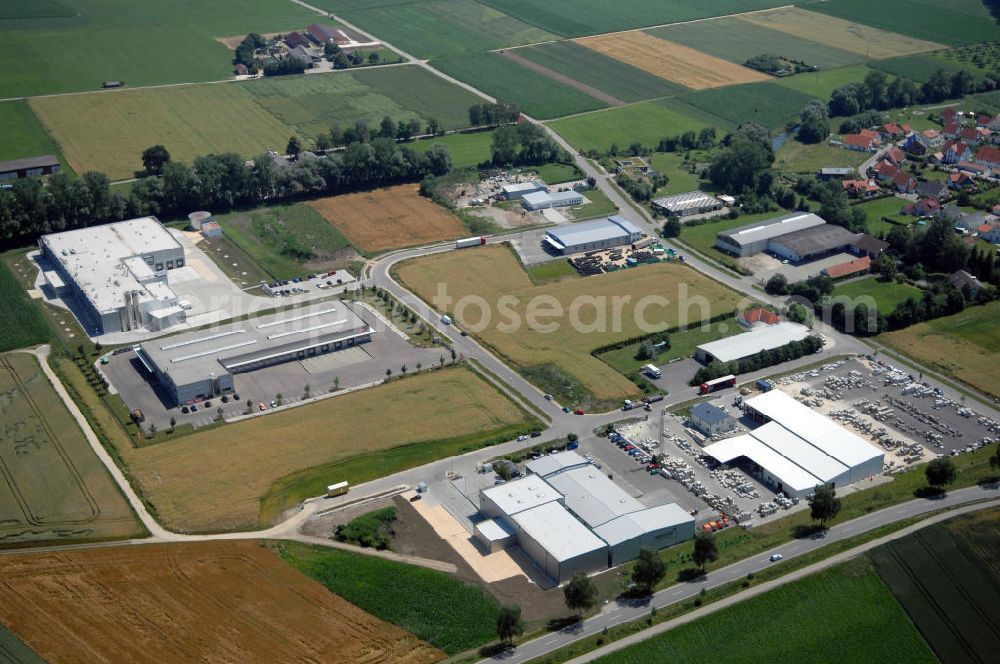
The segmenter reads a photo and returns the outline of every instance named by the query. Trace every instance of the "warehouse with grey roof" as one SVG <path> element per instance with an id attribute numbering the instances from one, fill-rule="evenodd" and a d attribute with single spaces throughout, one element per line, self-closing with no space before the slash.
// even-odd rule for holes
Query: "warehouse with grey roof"
<path id="1" fill-rule="evenodd" d="M 345 303 L 331 301 L 221 327 L 188 333 L 142 343 L 138 348 L 137 355 L 144 366 L 172 396 L 176 404 L 183 404 L 233 391 L 235 374 L 351 347 L 371 340 L 373 329 Z"/>
<path id="2" fill-rule="evenodd" d="M 623 217 L 616 215 L 607 218 L 556 227 L 546 232 L 543 243 L 558 254 L 565 255 L 605 249 L 635 243 L 645 235 L 637 226 Z"/>
<path id="3" fill-rule="evenodd" d="M 515 543 L 551 578 L 561 584 L 577 573 L 591 573 L 635 559 L 642 547 L 658 549 L 689 539 L 694 536 L 694 518 L 674 503 L 647 508 L 579 454 L 569 451 L 542 457 L 527 464 L 528 476 L 480 491 L 480 513 L 485 517 L 475 528 L 476 538 L 491 552 Z"/>

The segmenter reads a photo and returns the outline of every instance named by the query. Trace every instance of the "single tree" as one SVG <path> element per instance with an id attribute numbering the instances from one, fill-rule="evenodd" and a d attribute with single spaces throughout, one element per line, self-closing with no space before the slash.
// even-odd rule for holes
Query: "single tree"
<path id="1" fill-rule="evenodd" d="M 286 147 L 286 154 L 294 159 L 298 157 L 302 150 L 302 146 L 300 140 L 295 136 L 291 136 Z"/>
<path id="2" fill-rule="evenodd" d="M 816 486 L 813 494 L 808 499 L 808 503 L 810 507 L 810 514 L 811 518 L 820 522 L 821 527 L 825 527 L 827 521 L 836 517 L 841 508 L 841 501 L 836 495 L 834 487 L 828 484 Z"/>
<path id="3" fill-rule="evenodd" d="M 1000 442 L 998 442 L 994 449 L 993 454 L 989 457 L 989 461 L 991 468 L 995 471 L 1000 469 Z"/>
<path id="4" fill-rule="evenodd" d="M 631 581 L 646 594 L 650 594 L 655 587 L 666 575 L 666 565 L 650 548 L 642 547 L 631 573 Z"/>
<path id="5" fill-rule="evenodd" d="M 663 230 L 663 236 L 667 238 L 675 238 L 679 236 L 682 229 L 682 225 L 679 219 L 675 217 L 671 217 L 664 223 Z"/>
<path id="6" fill-rule="evenodd" d="M 162 145 L 157 144 L 144 150 L 142 154 L 142 163 L 147 174 L 152 175 L 161 175 L 163 171 L 163 166 L 170 161 L 171 157 L 166 148 Z"/>
<path id="7" fill-rule="evenodd" d="M 311 389 L 310 385 L 308 383 L 304 385 L 303 392 L 303 399 L 308 399 L 310 395 Z"/>
<path id="8" fill-rule="evenodd" d="M 512 645 L 513 639 L 523 633 L 524 627 L 520 607 L 516 605 L 510 606 L 502 606 L 499 611 L 496 623 L 497 633 L 502 643 L 508 645 Z"/>
<path id="9" fill-rule="evenodd" d="M 704 573 L 707 563 L 716 561 L 718 558 L 718 549 L 713 537 L 707 533 L 703 532 L 697 532 L 694 541 L 694 548 L 692 558 Z"/>
<path id="10" fill-rule="evenodd" d="M 275 398 L 275 402 L 277 406 L 281 406 L 283 402 L 283 394 L 279 392 L 280 393 L 277 393 Z"/>
<path id="11" fill-rule="evenodd" d="M 247 399 L 246 403 L 247 411 L 251 411 L 253 406 L 253 403 L 251 399 Z"/>
<path id="12" fill-rule="evenodd" d="M 597 597 L 598 591 L 594 583 L 584 573 L 578 573 L 573 576 L 569 583 L 564 586 L 564 598 L 566 606 L 578 616 L 594 607 L 597 602 Z"/>
<path id="13" fill-rule="evenodd" d="M 437 118 L 431 117 L 433 118 L 428 119 L 426 132 L 433 136 L 437 136 L 440 131 L 440 123 Z"/>
<path id="14" fill-rule="evenodd" d="M 173 433 L 175 429 L 176 423 L 176 417 L 172 416 L 171 415 L 170 422 L 170 433 Z"/>
<path id="15" fill-rule="evenodd" d="M 378 63 L 380 59 L 380 55 L 376 51 L 369 54 L 367 59 L 369 64 L 373 65 Z"/>
<path id="16" fill-rule="evenodd" d="M 224 421 L 223 420 L 223 409 L 220 405 L 220 407 L 218 407 L 216 411 L 217 415 L 217 420 L 220 422 Z"/>
<path id="17" fill-rule="evenodd" d="M 442 369 L 445 363 L 445 359 L 443 355 L 440 355 L 439 358 L 439 364 Z"/>
<path id="18" fill-rule="evenodd" d="M 385 372 L 388 380 L 389 377 L 390 379 L 392 374 L 392 370 L 391 368 L 387 368 Z"/>
<path id="19" fill-rule="evenodd" d="M 335 390 L 340 388 L 339 387 L 340 385 L 340 381 L 339 377 L 335 377 L 333 382 L 334 388 Z"/>
<path id="20" fill-rule="evenodd" d="M 149 433 L 150 437 L 154 437 L 157 430 L 157 427 L 155 423 L 151 423 L 149 427 Z"/>
<path id="21" fill-rule="evenodd" d="M 422 362 L 418 361 L 415 366 L 417 371 L 419 372 L 422 368 Z"/>
<path id="22" fill-rule="evenodd" d="M 926 467 L 925 472 L 926 477 L 929 484 L 936 489 L 943 490 L 946 485 L 953 483 L 956 478 L 957 472 L 953 461 L 947 457 L 932 460 Z"/>
<path id="23" fill-rule="evenodd" d="M 572 432 L 568 434 L 567 435 L 567 440 L 570 442 L 574 442 L 578 441 L 579 437 L 578 434 Z"/>
<path id="24" fill-rule="evenodd" d="M 407 372 L 407 368 L 406 364 L 402 364 L 400 371 L 404 376 Z"/>
<path id="25" fill-rule="evenodd" d="M 641 360 L 656 360 L 658 352 L 652 340 L 646 339 L 640 343 L 636 357 Z"/>

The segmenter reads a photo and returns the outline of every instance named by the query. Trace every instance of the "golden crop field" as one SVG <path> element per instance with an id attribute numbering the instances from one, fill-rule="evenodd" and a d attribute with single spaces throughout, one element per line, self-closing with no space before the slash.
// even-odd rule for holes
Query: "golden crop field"
<path id="1" fill-rule="evenodd" d="M 120 450 L 147 498 L 154 504 L 162 524 L 178 531 L 231 530 L 258 526 L 262 498 L 276 481 L 287 475 L 346 458 L 414 443 L 489 431 L 524 421 L 526 415 L 499 391 L 466 368 L 448 369 L 430 372 L 328 400 L 200 432 L 144 448 Z M 327 484 L 351 477 L 330 477 Z"/>
<path id="2" fill-rule="evenodd" d="M 392 249 L 425 244 L 447 239 L 452 239 L 467 234 L 465 227 L 457 217 L 431 200 L 419 195 L 419 185 L 407 184 L 370 191 L 323 198 L 308 203 L 342 233 L 360 251 L 372 253 Z"/>
<path id="3" fill-rule="evenodd" d="M 141 151 L 156 143 L 166 146 L 173 160 L 189 163 L 199 156 L 210 153 L 235 152 L 249 157 L 270 149 L 282 149 L 293 132 L 276 117 L 256 102 L 245 84 L 225 83 L 33 98 L 29 104 L 61 148 L 62 152 L 77 173 L 93 170 L 104 172 L 113 180 L 133 177 L 133 173 L 142 168 Z"/>
<path id="4" fill-rule="evenodd" d="M 975 388 L 1000 399 L 1000 326 L 996 325 L 1000 317 L 1000 302 L 993 302 L 986 305 L 970 307 L 959 313 L 918 324 L 879 336 L 880 341 L 939 371 L 956 378 Z"/>
<path id="5" fill-rule="evenodd" d="M 398 627 L 370 615 L 289 566 L 258 541 L 215 541 L 11 555 L 0 558 L 0 620 L 41 656 L 52 662 L 220 662 L 331 661 L 403 664 L 427 664 L 443 659 L 445 654 Z"/>
<path id="6" fill-rule="evenodd" d="M 599 400 L 615 400 L 636 395 L 637 387 L 605 363 L 591 355 L 591 351 L 621 339 L 644 334 L 637 319 L 640 315 L 657 330 L 695 323 L 721 313 L 735 310 L 741 295 L 683 265 L 670 262 L 648 265 L 613 273 L 535 286 L 508 247 L 497 245 L 440 254 L 407 262 L 398 267 L 398 277 L 431 304 L 441 284 L 456 301 L 465 296 L 480 296 L 494 311 L 488 324 L 479 331 L 480 307 L 471 305 L 458 312 L 454 304 L 444 309 L 456 317 L 455 321 L 522 368 L 552 363 L 577 380 Z M 534 326 L 527 324 L 532 298 L 540 311 L 556 303 L 565 313 L 560 317 L 539 315 Z M 637 305 L 644 296 L 666 297 L 666 304 L 654 303 L 639 312 Z M 615 330 L 615 298 L 620 298 L 620 328 Z M 683 310 L 679 303 L 683 297 L 698 301 Z M 593 303 L 605 302 L 605 313 L 599 315 Z M 516 298 L 517 302 L 497 305 L 504 296 Z M 511 316 L 515 316 L 522 324 L 512 330 Z M 545 326 L 555 323 L 558 329 L 545 332 Z M 574 314 L 581 325 L 573 325 Z"/>
<path id="7" fill-rule="evenodd" d="M 696 90 L 746 83 L 772 80 L 767 75 L 694 49 L 655 37 L 642 31 L 632 31 L 577 39 L 577 43 L 665 79 L 676 82 Z"/>
<path id="8" fill-rule="evenodd" d="M 804 37 L 810 40 L 875 59 L 887 58 L 945 48 L 940 44 L 930 42 L 833 17 L 828 15 L 791 7 L 767 12 L 762 12 L 741 16 L 740 20 L 776 30 L 798 37 Z"/>

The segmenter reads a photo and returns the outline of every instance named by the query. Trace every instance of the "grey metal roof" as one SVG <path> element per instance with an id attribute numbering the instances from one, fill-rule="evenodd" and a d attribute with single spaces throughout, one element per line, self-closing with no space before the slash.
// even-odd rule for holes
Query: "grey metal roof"
<path id="1" fill-rule="evenodd" d="M 514 523 L 531 538 L 540 544 L 556 561 L 563 562 L 602 549 L 606 549 L 607 544 L 571 514 L 559 502 L 550 502 L 521 512 L 512 517 Z"/>
<path id="2" fill-rule="evenodd" d="M 44 155 L 0 162 L 0 172 L 11 172 L 35 168 L 56 166 L 59 164 L 58 160 L 55 156 L 51 155 Z"/>
<path id="3" fill-rule="evenodd" d="M 545 480 L 563 496 L 565 506 L 591 527 L 595 527 L 621 515 L 643 509 L 643 505 L 595 467 L 589 465 L 581 468 L 571 469 L 550 476 Z"/>
<path id="4" fill-rule="evenodd" d="M 595 528 L 594 532 L 611 546 L 659 530 L 693 522 L 694 518 L 675 503 L 670 503 L 644 509 L 621 516 Z"/>
<path id="5" fill-rule="evenodd" d="M 487 497 L 506 515 L 513 515 L 549 502 L 557 501 L 561 498 L 561 494 L 538 475 L 528 475 L 526 477 L 497 486 L 484 489 L 481 493 Z"/>
<path id="6" fill-rule="evenodd" d="M 555 454 L 544 456 L 536 460 L 529 461 L 526 465 L 527 470 L 543 478 L 566 469 L 588 465 L 588 461 L 577 453 L 572 451 L 566 451 Z"/>
<path id="7" fill-rule="evenodd" d="M 654 205 L 672 212 L 682 211 L 692 209 L 699 209 L 722 205 L 722 201 L 715 197 L 699 190 L 690 192 L 658 198 L 651 201 Z"/>
<path id="8" fill-rule="evenodd" d="M 622 239 L 627 240 L 630 236 L 639 235 L 643 232 L 631 222 L 623 217 L 615 215 L 606 219 L 600 219 L 588 222 L 583 222 L 557 228 L 547 231 L 547 235 L 553 238 L 565 247 L 602 242 L 614 239 Z"/>
<path id="9" fill-rule="evenodd" d="M 711 424 L 715 424 L 724 421 L 730 417 L 726 411 L 708 402 L 698 402 L 691 410 L 691 416 Z"/>
<path id="10" fill-rule="evenodd" d="M 787 248 L 800 256 L 807 256 L 828 251 L 852 244 L 860 238 L 861 234 L 852 232 L 840 226 L 829 224 L 823 224 L 793 232 L 772 239 L 773 242 Z"/>
<path id="11" fill-rule="evenodd" d="M 718 237 L 723 237 L 736 246 L 742 246 L 764 240 L 770 240 L 797 231 L 826 224 L 825 220 L 812 213 L 795 213 L 718 233 Z"/>

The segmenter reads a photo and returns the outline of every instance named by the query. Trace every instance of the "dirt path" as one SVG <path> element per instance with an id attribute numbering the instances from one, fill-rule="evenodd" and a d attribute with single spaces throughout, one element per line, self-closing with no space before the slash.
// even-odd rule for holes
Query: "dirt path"
<path id="1" fill-rule="evenodd" d="M 557 81 L 613 106 L 624 106 L 626 102 L 592 86 L 582 83 L 554 70 L 532 61 L 510 50 L 498 51 L 502 56 L 551 79 Z"/>

